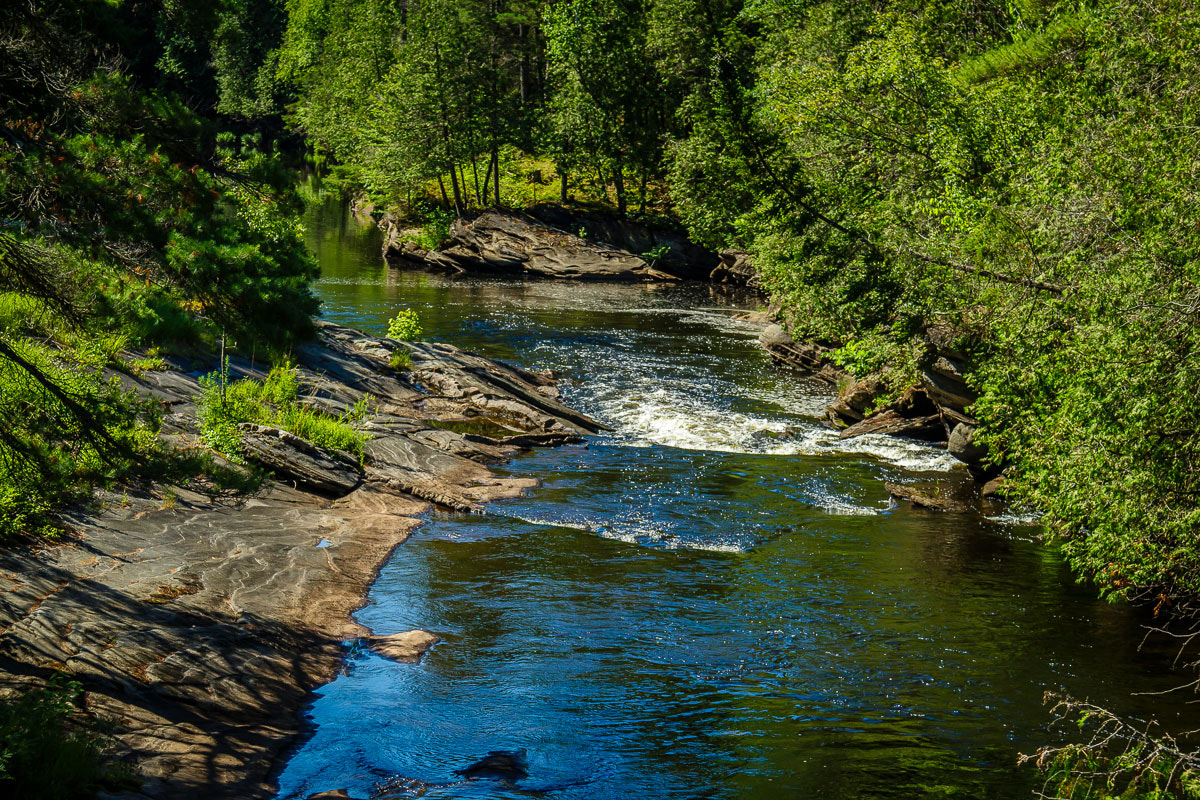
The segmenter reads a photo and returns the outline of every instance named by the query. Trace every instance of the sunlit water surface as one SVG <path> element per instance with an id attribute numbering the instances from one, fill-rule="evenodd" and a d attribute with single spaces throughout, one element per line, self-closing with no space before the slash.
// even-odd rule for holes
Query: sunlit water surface
<path id="1" fill-rule="evenodd" d="M 330 204 L 309 214 L 310 241 L 321 261 L 326 318 L 379 333 L 400 307 L 417 308 L 429 338 L 562 376 L 565 400 L 616 428 L 585 443 L 520 456 L 505 469 L 544 482 L 525 497 L 493 504 L 481 515 L 433 514 L 387 565 L 357 619 L 380 635 L 422 627 L 444 638 L 419 665 L 401 664 L 349 647 L 347 672 L 318 692 L 310 711 L 314 731 L 279 776 L 281 799 L 344 788 L 354 797 L 505 798 L 789 798 L 1028 797 L 1039 776 L 1015 761 L 1051 737 L 1042 694 L 1060 687 L 1124 711 L 1183 725 L 1181 706 L 1171 698 L 1130 695 L 1177 685 L 1164 651 L 1139 652 L 1140 619 L 1072 584 L 1063 567 L 1017 516 L 969 517 L 889 509 L 885 480 L 964 479 L 951 458 L 932 448 L 872 436 L 842 443 L 816 422 L 829 390 L 774 369 L 754 341 L 758 328 L 730 319 L 730 303 L 702 288 L 451 279 L 383 267 L 376 233 Z M 529 776 L 515 781 L 465 780 L 457 773 L 490 751 L 525 751 Z"/>

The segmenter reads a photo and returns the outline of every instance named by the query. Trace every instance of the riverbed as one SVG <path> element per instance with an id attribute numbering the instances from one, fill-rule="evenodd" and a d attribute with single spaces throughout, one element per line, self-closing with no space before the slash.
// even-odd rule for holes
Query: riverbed
<path id="1" fill-rule="evenodd" d="M 493 503 L 481 514 L 433 513 L 385 567 L 357 619 L 379 635 L 424 628 L 444 639 L 418 664 L 400 664 L 348 645 L 345 672 L 318 692 L 309 711 L 313 732 L 279 775 L 280 799 L 345 788 L 354 797 L 743 798 L 1028 797 L 1039 776 L 1015 760 L 1054 736 L 1042 695 L 1061 688 L 1121 711 L 1186 726 L 1181 702 L 1131 693 L 1164 690 L 1182 682 L 1162 648 L 1141 649 L 1143 618 L 1075 584 L 1028 514 L 951 515 L 890 506 L 884 482 L 966 481 L 962 467 L 937 448 L 876 436 L 841 442 L 818 422 L 829 387 L 774 367 L 754 341 L 759 329 L 732 316 L 755 301 L 725 297 L 705 287 L 463 279 L 389 270 L 380 262 L 378 232 L 330 203 L 308 215 L 309 239 L 321 262 L 326 319 L 378 333 L 401 307 L 418 311 L 427 338 L 560 376 L 565 402 L 614 428 L 586 442 L 524 454 L 499 471 L 543 482 L 523 498 Z M 494 750 L 523 755 L 526 773 L 509 780 L 466 780 L 459 772 Z"/>

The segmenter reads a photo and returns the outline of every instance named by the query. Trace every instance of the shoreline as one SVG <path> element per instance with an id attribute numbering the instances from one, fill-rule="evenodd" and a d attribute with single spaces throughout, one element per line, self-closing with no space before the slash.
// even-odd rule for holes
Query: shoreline
<path id="1" fill-rule="evenodd" d="M 375 398 L 362 476 L 354 488 L 336 497 L 306 488 L 301 453 L 285 452 L 299 466 L 286 486 L 280 469 L 267 492 L 231 506 L 178 487 L 157 487 L 142 494 L 100 497 L 107 506 L 98 512 L 75 511 L 65 518 L 75 534 L 60 543 L 0 555 L 0 681 L 7 690 L 42 682 L 58 670 L 83 683 L 88 711 L 119 722 L 118 757 L 130 763 L 143 783 L 139 790 L 100 794 L 107 798 L 267 798 L 275 795 L 275 780 L 309 725 L 303 715 L 314 691 L 334 678 L 345 660 L 344 642 L 371 633 L 353 619 L 388 560 L 434 506 L 474 511 L 490 500 L 518 495 L 537 481 L 498 477 L 488 468 L 529 447 L 573 441 L 604 426 L 560 404 L 552 379 L 439 344 L 395 342 L 322 322 L 318 343 L 301 348 L 295 358 L 307 402 L 334 412 L 369 393 Z M 164 432 L 186 446 L 195 444 L 196 374 L 170 370 L 123 378 L 123 382 L 160 401 L 165 407 Z M 409 352 L 413 369 L 399 373 L 387 366 L 392 349 Z M 494 435 L 497 423 L 511 429 L 513 437 L 454 432 L 447 427 L 483 427 Z M 235 373 L 254 374 L 254 365 L 234 364 Z"/>

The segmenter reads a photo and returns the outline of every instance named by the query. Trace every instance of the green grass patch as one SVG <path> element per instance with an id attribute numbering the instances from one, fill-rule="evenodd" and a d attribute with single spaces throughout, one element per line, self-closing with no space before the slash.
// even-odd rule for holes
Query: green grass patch
<path id="1" fill-rule="evenodd" d="M 294 368 L 287 363 L 274 367 L 263 381 L 246 378 L 230 382 L 221 372 L 213 373 L 200 379 L 204 390 L 199 400 L 199 420 L 204 441 L 211 447 L 234 461 L 240 463 L 242 435 L 238 424 L 250 422 L 277 427 L 290 432 L 321 448 L 350 452 L 361 460 L 363 456 L 363 446 L 370 437 L 360 428 L 369 411 L 369 395 L 338 416 L 306 406 L 300 401 L 299 386 Z"/>
<path id="2" fill-rule="evenodd" d="M 389 357 L 389 364 L 392 369 L 398 371 L 407 371 L 411 369 L 412 365 L 411 355 L 407 351 L 399 350 L 393 350 Z"/>

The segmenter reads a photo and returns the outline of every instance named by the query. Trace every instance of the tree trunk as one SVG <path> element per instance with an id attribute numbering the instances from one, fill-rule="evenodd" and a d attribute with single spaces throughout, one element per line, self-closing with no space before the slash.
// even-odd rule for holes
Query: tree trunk
<path id="1" fill-rule="evenodd" d="M 566 204 L 568 200 L 568 177 L 567 172 L 564 170 L 560 172 L 560 202 Z"/>
<path id="2" fill-rule="evenodd" d="M 494 174 L 494 201 L 496 206 L 500 206 L 501 202 L 500 172 L 499 163 L 498 146 L 494 143 L 493 144 L 491 157 Z"/>
<path id="3" fill-rule="evenodd" d="M 463 210 L 462 196 L 458 179 L 456 165 L 450 164 L 450 172 L 451 182 L 454 200 L 454 210 L 457 215 L 462 216 Z"/>
<path id="4" fill-rule="evenodd" d="M 627 209 L 622 165 L 618 163 L 615 168 L 613 177 L 617 203 L 618 213 L 621 217 L 625 217 Z"/>
<path id="5" fill-rule="evenodd" d="M 476 159 L 474 154 L 471 159 L 471 164 L 472 168 L 474 185 L 476 196 L 480 206 L 482 207 L 486 205 L 486 198 L 481 192 L 481 187 L 478 175 Z"/>
<path id="6" fill-rule="evenodd" d="M 518 37 L 521 43 L 521 59 L 519 67 L 519 79 L 520 101 L 522 108 L 526 105 L 527 92 L 526 87 L 527 53 L 527 48 L 525 42 L 525 28 L 523 23 L 518 23 Z"/>
<path id="7" fill-rule="evenodd" d="M 444 181 L 440 173 L 437 178 L 441 194 L 443 207 L 447 209 L 450 208 L 450 202 L 447 193 Z"/>
<path id="8" fill-rule="evenodd" d="M 489 156 L 487 168 L 482 188 L 484 201 L 484 204 L 489 196 L 489 191 L 493 170 L 493 165 Z"/>

